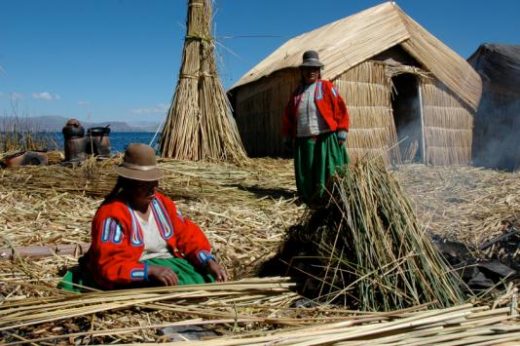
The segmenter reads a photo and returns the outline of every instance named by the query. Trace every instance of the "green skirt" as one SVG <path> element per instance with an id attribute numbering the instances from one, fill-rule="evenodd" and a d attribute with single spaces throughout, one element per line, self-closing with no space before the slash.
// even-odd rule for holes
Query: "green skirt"
<path id="1" fill-rule="evenodd" d="M 307 204 L 311 204 L 320 200 L 323 196 L 329 180 L 338 170 L 346 166 L 349 161 L 345 146 L 339 144 L 335 133 L 327 133 L 315 137 L 297 138 L 295 145 L 294 160 L 296 184 L 300 198 Z"/>
<path id="2" fill-rule="evenodd" d="M 199 273 L 187 260 L 180 258 L 155 258 L 143 261 L 148 265 L 153 265 L 166 267 L 174 271 L 178 278 L 179 285 L 200 284 L 216 281 L 211 275 Z M 91 291 L 88 288 L 96 290 L 101 290 L 90 274 L 78 266 L 67 271 L 67 272 L 58 285 L 58 288 L 77 293 Z M 149 282 L 142 283 L 142 282 L 135 285 L 128 286 L 127 288 L 151 286 Z"/>

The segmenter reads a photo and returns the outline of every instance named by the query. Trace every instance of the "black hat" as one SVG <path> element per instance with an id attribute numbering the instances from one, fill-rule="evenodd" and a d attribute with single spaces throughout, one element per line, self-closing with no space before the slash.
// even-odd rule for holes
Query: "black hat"
<path id="1" fill-rule="evenodd" d="M 318 52 L 317 52 L 313 50 L 310 50 L 303 53 L 303 61 L 300 67 L 318 67 L 320 68 L 324 66 L 319 60 Z"/>

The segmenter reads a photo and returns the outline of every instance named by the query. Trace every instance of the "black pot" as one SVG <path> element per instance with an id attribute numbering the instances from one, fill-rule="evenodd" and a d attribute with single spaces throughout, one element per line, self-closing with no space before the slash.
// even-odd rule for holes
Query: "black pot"
<path id="1" fill-rule="evenodd" d="M 87 132 L 87 136 L 108 136 L 110 133 L 110 128 L 108 127 L 96 127 L 92 128 L 89 128 Z"/>

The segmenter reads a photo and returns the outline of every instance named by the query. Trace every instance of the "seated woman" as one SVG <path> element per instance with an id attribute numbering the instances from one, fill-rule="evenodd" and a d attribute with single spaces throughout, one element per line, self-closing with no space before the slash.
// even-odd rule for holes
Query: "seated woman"
<path id="1" fill-rule="evenodd" d="M 91 247 L 84 257 L 80 259 L 80 272 L 68 272 L 60 285 L 63 289 L 74 290 L 75 284 L 105 289 L 110 289 L 159 285 L 171 285 L 194 284 L 215 281 L 227 281 L 226 271 L 217 262 L 211 252 L 211 247 L 205 235 L 197 225 L 182 215 L 172 200 L 157 191 L 158 181 L 162 174 L 157 166 L 154 150 L 146 144 L 130 144 L 125 152 L 123 163 L 117 169 L 119 177 L 116 185 L 97 211 L 92 222 Z"/>

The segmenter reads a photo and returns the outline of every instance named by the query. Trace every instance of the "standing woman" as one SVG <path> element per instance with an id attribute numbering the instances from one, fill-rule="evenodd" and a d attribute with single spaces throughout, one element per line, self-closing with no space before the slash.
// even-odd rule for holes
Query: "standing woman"
<path id="1" fill-rule="evenodd" d="M 159 179 L 162 175 L 157 165 L 154 151 L 150 146 L 143 144 L 130 144 L 125 152 L 123 162 L 117 169 L 119 177 L 114 189 L 106 198 L 95 214 L 92 224 L 90 249 L 80 261 L 81 270 L 75 272 L 69 271 L 59 286 L 65 289 L 74 290 L 74 284 L 103 289 L 109 289 L 164 285 L 196 284 L 213 281 L 226 281 L 227 277 L 225 270 L 217 262 L 211 251 L 210 243 L 199 227 L 181 214 L 172 200 L 157 191 Z"/>
<path id="2" fill-rule="evenodd" d="M 348 164 L 348 156 L 344 144 L 346 140 L 349 126 L 349 117 L 345 103 L 331 82 L 321 79 L 321 70 L 324 65 L 320 62 L 317 51 L 310 50 L 303 53 L 303 63 L 299 66 L 301 74 L 301 83 L 290 98 L 283 117 L 282 131 L 284 136 L 284 144 L 289 147 L 293 147 L 296 183 L 299 195 L 305 203 L 312 205 L 319 202 L 323 196 L 329 179 L 339 169 Z"/>

